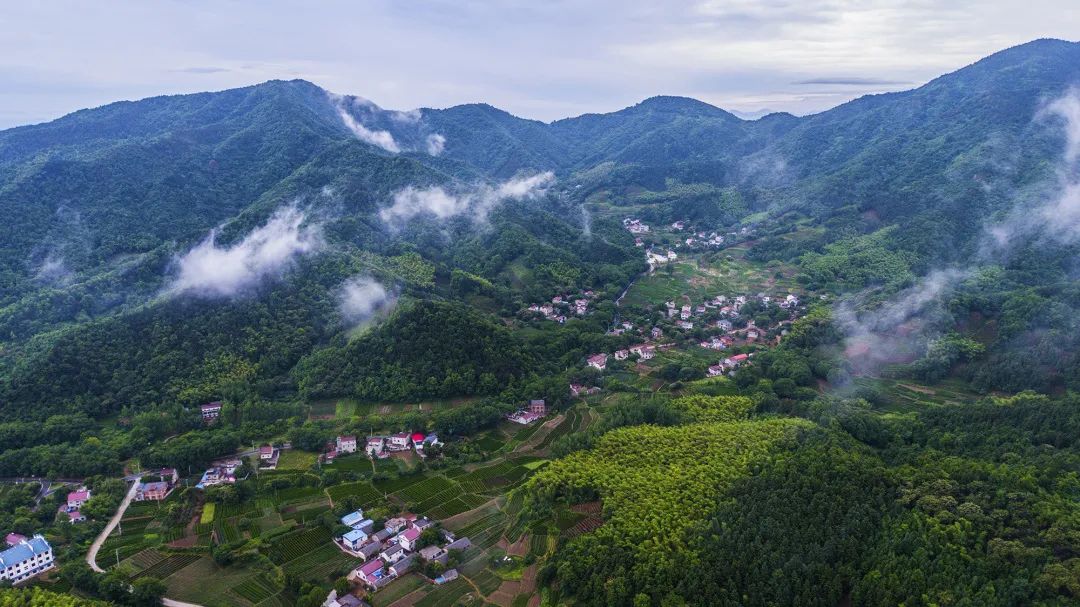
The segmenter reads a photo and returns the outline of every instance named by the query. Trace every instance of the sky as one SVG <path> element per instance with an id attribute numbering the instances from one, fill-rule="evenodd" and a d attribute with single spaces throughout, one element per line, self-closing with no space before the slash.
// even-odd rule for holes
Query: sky
<path id="1" fill-rule="evenodd" d="M 462 103 L 486 102 L 523 117 L 547 121 L 589 112 L 614 111 L 656 94 L 685 95 L 749 116 L 766 110 L 806 114 L 824 110 L 861 95 L 912 88 L 1003 48 L 1045 36 L 1075 40 L 1080 32 L 1080 4 L 1074 0 L 705 0 L 678 2 L 664 0 L 490 1 L 463 0 L 239 1 L 222 0 L 5 2 L 0 5 L 0 128 L 47 121 L 78 109 L 156 95 L 226 89 L 274 79 L 304 78 L 332 92 L 366 97 L 386 108 L 446 107 Z"/>

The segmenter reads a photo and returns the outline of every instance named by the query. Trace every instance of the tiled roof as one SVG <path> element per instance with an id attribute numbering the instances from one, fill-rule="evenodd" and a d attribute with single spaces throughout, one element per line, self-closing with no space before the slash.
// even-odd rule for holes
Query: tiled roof
<path id="1" fill-rule="evenodd" d="M 45 539 L 39 535 L 35 535 L 33 538 L 0 552 L 0 567 L 9 567 L 20 563 L 30 559 L 39 554 L 47 552 L 52 549 Z"/>

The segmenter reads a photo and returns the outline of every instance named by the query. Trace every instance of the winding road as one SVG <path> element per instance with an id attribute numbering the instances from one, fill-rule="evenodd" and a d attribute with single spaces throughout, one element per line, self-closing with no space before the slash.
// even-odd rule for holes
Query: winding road
<path id="1" fill-rule="evenodd" d="M 86 562 L 96 573 L 105 573 L 105 570 L 98 566 L 96 562 L 97 555 L 105 541 L 119 523 L 136 494 L 141 474 L 125 476 L 125 480 L 132 480 L 132 486 L 119 506 L 116 512 L 103 530 L 93 542 L 86 556 Z M 204 607 L 200 605 L 179 601 L 163 597 L 162 604 L 166 607 Z"/>

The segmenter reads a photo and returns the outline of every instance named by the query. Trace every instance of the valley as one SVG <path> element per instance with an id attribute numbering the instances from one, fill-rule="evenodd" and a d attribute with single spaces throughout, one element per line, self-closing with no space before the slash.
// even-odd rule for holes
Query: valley
<path id="1" fill-rule="evenodd" d="M 689 97 L 654 97 L 622 110 L 543 123 L 480 104 L 399 113 L 295 79 L 223 91 L 121 102 L 0 133 L 0 427 L 0 531 L 9 536 L 7 559 L 34 565 L 3 598 L 67 596 L 79 604 L 327 607 L 821 605 L 1074 605 L 1080 603 L 1080 326 L 1079 235 L 1066 220 L 1074 209 L 1080 44 L 1039 40 L 1008 49 L 910 90 L 867 96 L 809 116 L 774 113 L 750 121 Z"/>

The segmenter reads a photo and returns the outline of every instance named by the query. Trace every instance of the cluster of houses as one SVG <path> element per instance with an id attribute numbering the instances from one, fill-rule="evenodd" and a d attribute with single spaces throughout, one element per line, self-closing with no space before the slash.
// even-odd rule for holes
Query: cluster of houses
<path id="1" fill-rule="evenodd" d="M 67 498 L 65 503 L 60 505 L 58 512 L 66 514 L 70 523 L 74 524 L 86 521 L 86 516 L 80 512 L 81 508 L 91 498 L 91 491 L 85 487 L 81 487 L 78 489 L 68 493 Z"/>
<path id="2" fill-rule="evenodd" d="M 703 232 L 698 232 L 684 239 L 685 245 L 691 247 L 699 245 L 705 245 L 715 247 L 723 246 L 725 240 L 724 236 L 714 231 L 709 233 Z M 670 226 L 673 231 L 682 231 L 687 228 L 686 222 L 682 221 L 676 221 Z M 734 237 L 737 233 L 733 232 L 729 234 Z M 746 228 L 743 228 L 743 233 L 746 234 Z"/>
<path id="3" fill-rule="evenodd" d="M 584 385 L 571 383 L 569 386 L 570 390 L 570 395 L 573 397 L 585 396 L 598 394 L 601 392 L 601 388 L 596 386 L 589 387 Z"/>
<path id="4" fill-rule="evenodd" d="M 721 376 L 726 373 L 733 374 L 734 370 L 749 360 L 750 354 L 743 353 L 722 359 L 717 365 L 713 365 L 708 368 L 708 376 L 713 377 Z"/>
<path id="5" fill-rule="evenodd" d="M 174 468 L 165 468 L 150 474 L 150 476 L 155 476 L 161 480 L 154 481 L 147 481 L 139 480 L 134 499 L 136 501 L 164 501 L 176 486 L 179 479 L 178 471 Z"/>
<path id="6" fill-rule="evenodd" d="M 506 416 L 509 421 L 523 425 L 527 425 L 542 418 L 546 415 L 546 404 L 544 399 L 533 399 L 526 406 Z"/>
<path id="7" fill-rule="evenodd" d="M 374 591 L 379 590 L 394 580 L 417 567 L 423 562 L 439 562 L 447 565 L 450 550 L 464 550 L 472 546 L 468 538 L 457 538 L 445 529 L 439 534 L 442 541 L 421 547 L 421 535 L 427 529 L 434 527 L 434 523 L 425 517 L 419 518 L 413 514 L 407 514 L 386 520 L 381 530 L 375 531 L 375 522 L 365 516 L 362 508 L 341 517 L 341 523 L 351 529 L 335 541 L 340 549 L 353 556 L 364 559 L 365 563 L 352 571 L 348 577 L 352 581 L 359 583 Z"/>
<path id="8" fill-rule="evenodd" d="M 420 457 L 425 457 L 425 447 L 440 445 L 437 434 L 433 433 L 426 434 L 420 433 L 401 432 L 387 436 L 371 436 L 366 439 L 364 454 L 373 459 L 385 459 L 393 453 L 414 450 Z M 340 455 L 355 453 L 359 451 L 358 440 L 355 435 L 342 435 L 336 437 L 335 441 L 327 445 L 328 449 L 322 456 L 325 463 L 331 463 Z"/>
<path id="9" fill-rule="evenodd" d="M 651 229 L 650 226 L 635 218 L 627 217 L 623 219 L 623 226 L 632 234 L 638 235 L 649 233 Z"/>
<path id="10" fill-rule="evenodd" d="M 196 488 L 201 489 L 217 485 L 230 484 L 237 482 L 236 471 L 243 463 L 241 459 L 230 459 L 222 461 L 213 462 L 209 468 L 204 472 L 199 483 L 196 484 Z"/>
<path id="11" fill-rule="evenodd" d="M 618 361 L 628 360 L 631 355 L 637 356 L 639 360 L 650 360 L 656 356 L 657 349 L 667 345 L 647 344 L 641 343 L 625 349 L 616 350 L 613 354 L 614 359 Z M 608 355 L 605 353 L 593 354 L 587 358 L 587 365 L 600 371 L 606 370 Z"/>
<path id="12" fill-rule="evenodd" d="M 678 254 L 673 250 L 667 250 L 666 252 L 655 248 L 649 248 L 646 252 L 646 260 L 651 267 L 676 261 L 678 258 Z"/>
<path id="13" fill-rule="evenodd" d="M 540 315 L 549 320 L 561 323 L 565 323 L 567 319 L 567 314 L 573 314 L 579 316 L 587 315 L 591 300 L 596 296 L 592 290 L 587 290 L 575 297 L 559 295 L 553 297 L 550 303 L 536 304 L 531 305 L 527 308 L 528 312 Z"/>
<path id="14" fill-rule="evenodd" d="M 720 330 L 723 334 L 710 336 L 697 343 L 702 348 L 719 351 L 744 343 L 753 343 L 764 337 L 765 331 L 756 326 L 751 318 L 742 329 L 735 329 L 732 319 L 737 319 L 750 298 L 744 295 L 730 297 L 719 295 L 695 306 L 688 303 L 680 306 L 674 301 L 665 302 L 665 316 L 681 330 L 690 331 L 695 328 L 695 321 L 708 322 L 708 326 Z M 643 361 L 654 358 L 658 350 L 674 347 L 674 343 L 641 343 L 625 349 L 616 350 L 612 355 L 616 361 L 628 360 L 632 355 Z M 790 310 L 793 319 L 800 301 L 796 295 L 788 294 L 778 299 L 765 294 L 758 294 L 757 298 L 763 305 L 778 305 L 781 309 Z M 745 355 L 726 358 L 709 368 L 709 374 L 714 376 L 729 373 L 745 362 Z M 597 353 L 586 358 L 586 365 L 602 372 L 606 370 L 609 357 L 608 353 Z M 608 335 L 622 335 L 634 330 L 634 323 L 623 321 L 621 325 L 610 330 Z M 663 336 L 663 330 L 658 326 L 653 326 L 645 339 L 654 342 Z M 781 326 L 793 322 L 789 319 L 780 322 L 781 330 L 776 342 L 788 331 Z"/>
<path id="15" fill-rule="evenodd" d="M 36 534 L 29 538 L 16 533 L 9 533 L 5 539 L 8 548 L 0 552 L 0 580 L 8 580 L 13 584 L 19 584 L 55 567 L 55 559 L 51 546 L 42 535 Z"/>

